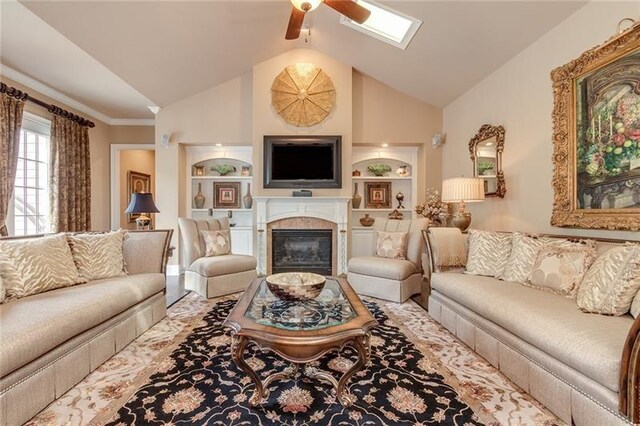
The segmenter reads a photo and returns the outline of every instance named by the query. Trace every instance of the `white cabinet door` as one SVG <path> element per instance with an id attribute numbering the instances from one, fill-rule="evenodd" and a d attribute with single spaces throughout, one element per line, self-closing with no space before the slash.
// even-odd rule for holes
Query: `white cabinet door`
<path id="1" fill-rule="evenodd" d="M 351 257 L 372 256 L 375 254 L 376 238 L 376 230 L 369 228 L 353 228 L 352 231 Z"/>
<path id="2" fill-rule="evenodd" d="M 236 228 L 231 228 L 231 245 L 233 254 L 238 254 L 253 255 L 253 228 L 240 229 Z"/>

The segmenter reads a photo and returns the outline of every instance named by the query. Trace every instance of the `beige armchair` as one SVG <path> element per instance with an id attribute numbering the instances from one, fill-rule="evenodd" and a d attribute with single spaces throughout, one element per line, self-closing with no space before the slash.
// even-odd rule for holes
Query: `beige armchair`
<path id="1" fill-rule="evenodd" d="M 185 288 L 196 292 L 208 298 L 212 298 L 245 290 L 248 286 L 257 276 L 256 269 L 257 262 L 253 256 L 229 254 L 220 256 L 204 257 L 205 251 L 205 243 L 200 230 L 230 230 L 229 222 L 227 218 L 207 220 L 195 220 L 188 218 L 178 218 L 180 232 L 182 255 L 181 263 L 185 273 Z"/>
<path id="2" fill-rule="evenodd" d="M 411 295 L 421 292 L 422 278 L 422 256 L 424 249 L 424 242 L 421 231 L 427 229 L 429 222 L 427 218 L 422 218 L 410 221 L 389 220 L 377 218 L 373 226 L 377 231 L 396 232 L 408 232 L 408 238 L 406 260 L 385 258 L 374 256 L 356 257 L 349 260 L 348 265 L 348 281 L 356 292 L 360 294 L 397 302 L 405 302 Z"/>

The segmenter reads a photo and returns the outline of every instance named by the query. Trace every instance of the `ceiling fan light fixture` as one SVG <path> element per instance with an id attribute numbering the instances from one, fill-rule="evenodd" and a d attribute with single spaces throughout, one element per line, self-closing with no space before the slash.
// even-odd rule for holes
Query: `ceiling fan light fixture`
<path id="1" fill-rule="evenodd" d="M 303 12 L 309 12 L 317 8 L 323 1 L 324 0 L 291 0 L 292 5 L 297 9 Z"/>

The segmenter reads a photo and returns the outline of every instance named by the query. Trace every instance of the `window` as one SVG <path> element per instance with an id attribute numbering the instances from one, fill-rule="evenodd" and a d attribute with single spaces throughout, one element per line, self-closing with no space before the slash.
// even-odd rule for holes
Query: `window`
<path id="1" fill-rule="evenodd" d="M 402 49 L 406 48 L 415 35 L 422 23 L 422 21 L 401 13 L 381 4 L 375 2 L 371 0 L 357 0 L 358 4 L 371 11 L 371 15 L 364 24 L 359 24 L 344 16 L 341 17 L 341 23 L 359 31 Z"/>
<path id="2" fill-rule="evenodd" d="M 25 113 L 20 134 L 20 141 L 12 207 L 13 221 L 9 220 L 9 224 L 13 224 L 12 235 L 28 235 L 45 233 L 49 232 L 49 181 L 48 177 L 49 171 L 49 148 L 50 122 L 34 115 Z"/>

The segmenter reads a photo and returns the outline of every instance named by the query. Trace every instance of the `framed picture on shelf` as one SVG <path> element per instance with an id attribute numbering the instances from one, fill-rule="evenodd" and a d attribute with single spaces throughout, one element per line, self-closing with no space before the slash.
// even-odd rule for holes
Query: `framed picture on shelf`
<path id="1" fill-rule="evenodd" d="M 391 182 L 365 182 L 365 208 L 392 208 L 390 193 L 391 195 Z"/>
<path id="2" fill-rule="evenodd" d="M 213 186 L 214 195 L 213 199 L 215 203 L 213 205 L 214 209 L 229 209 L 240 208 L 240 194 L 241 182 L 214 182 L 214 188 Z"/>
<path id="3" fill-rule="evenodd" d="M 131 203 L 132 193 L 146 193 L 151 192 L 151 176 L 147 174 L 130 170 L 127 173 L 127 178 L 129 191 L 128 196 L 128 203 Z M 128 214 L 128 223 L 134 223 L 136 219 L 141 215 L 139 214 Z"/>

